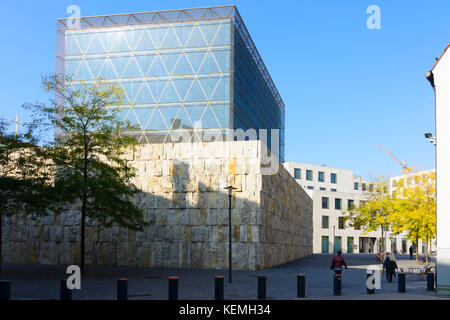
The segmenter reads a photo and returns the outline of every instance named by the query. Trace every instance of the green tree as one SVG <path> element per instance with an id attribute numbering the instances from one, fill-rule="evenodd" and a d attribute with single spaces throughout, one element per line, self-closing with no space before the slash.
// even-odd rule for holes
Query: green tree
<path id="1" fill-rule="evenodd" d="M 125 154 L 129 148 L 133 148 L 137 143 L 136 139 L 123 132 L 137 129 L 128 122 L 119 119 L 119 106 L 124 96 L 123 91 L 116 85 L 98 79 L 93 83 L 82 83 L 74 86 L 69 79 L 60 79 L 56 75 L 43 78 L 43 85 L 46 91 L 55 93 L 55 99 L 50 106 L 35 104 L 26 105 L 35 116 L 35 123 L 42 128 L 55 128 L 54 140 L 48 143 L 48 151 L 57 172 L 55 187 L 66 204 L 80 204 L 80 267 L 83 274 L 85 263 L 85 230 L 87 218 L 91 222 L 107 228 L 116 225 L 139 231 L 147 224 L 144 220 L 142 211 L 137 207 L 134 200 L 139 191 L 132 181 L 136 174 L 134 169 L 126 160 Z"/>
<path id="2" fill-rule="evenodd" d="M 364 195 L 366 199 L 364 202 L 360 202 L 360 207 L 353 206 L 349 209 L 345 216 L 346 219 L 350 221 L 350 225 L 357 228 L 363 228 L 366 234 L 371 231 L 375 231 L 381 228 L 382 234 L 380 241 L 380 251 L 386 251 L 385 245 L 386 229 L 389 229 L 392 222 L 393 203 L 392 198 L 389 192 L 389 185 L 387 181 L 380 178 L 378 180 L 371 183 L 369 188 Z"/>
<path id="3" fill-rule="evenodd" d="M 46 166 L 47 159 L 45 154 L 45 150 L 37 145 L 37 140 L 33 133 L 32 126 L 25 126 L 27 132 L 23 133 L 12 133 L 7 130 L 8 126 L 6 121 L 0 120 L 0 271 L 1 273 L 2 242 L 2 227 L 3 217 L 12 216 L 18 214 L 25 220 L 28 216 L 34 219 L 50 214 L 50 210 L 57 211 L 60 209 L 58 200 L 54 193 L 53 179 L 54 175 Z"/>
<path id="4" fill-rule="evenodd" d="M 418 247 L 419 239 L 426 242 L 428 246 L 436 234 L 436 206 L 435 197 L 436 193 L 435 180 L 435 172 L 421 173 L 413 172 L 406 177 L 398 180 L 394 183 L 393 190 L 393 196 L 395 197 L 394 206 L 393 223 L 392 228 L 394 232 L 398 233 L 406 231 L 408 240 L 411 240 L 416 246 L 416 260 L 419 260 L 419 249 Z M 428 260 L 429 253 L 427 247 L 426 259 Z"/>

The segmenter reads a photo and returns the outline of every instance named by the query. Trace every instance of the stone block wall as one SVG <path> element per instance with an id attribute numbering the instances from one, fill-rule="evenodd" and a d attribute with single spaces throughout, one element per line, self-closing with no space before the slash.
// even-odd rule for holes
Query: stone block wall
<path id="1" fill-rule="evenodd" d="M 107 229 L 88 223 L 86 231 L 86 264 L 93 265 L 225 269 L 228 265 L 228 200 L 226 186 L 231 185 L 235 187 L 232 200 L 233 268 L 252 270 L 265 268 L 285 263 L 312 254 L 312 200 L 281 165 L 275 175 L 262 175 L 261 170 L 261 143 L 257 141 L 233 141 L 229 142 L 211 142 L 150 144 L 144 145 L 128 152 L 127 159 L 138 171 L 134 183 L 143 191 L 135 198 L 149 224 L 142 233 L 117 227 Z M 59 216 L 52 215 L 36 221 L 26 217 L 18 216 L 4 218 L 3 237 L 3 263 L 12 263 L 68 265 L 79 263 L 80 208 L 74 207 Z"/>

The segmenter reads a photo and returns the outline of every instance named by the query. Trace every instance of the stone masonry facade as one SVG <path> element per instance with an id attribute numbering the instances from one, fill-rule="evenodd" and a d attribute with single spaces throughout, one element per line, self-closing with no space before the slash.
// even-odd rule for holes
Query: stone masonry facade
<path id="1" fill-rule="evenodd" d="M 149 224 L 142 233 L 118 227 L 104 228 L 88 223 L 86 230 L 86 263 L 90 265 L 224 269 L 228 268 L 228 195 L 224 187 L 231 185 L 238 189 L 233 191 L 232 209 L 233 268 L 245 270 L 263 269 L 286 263 L 312 254 L 312 200 L 280 163 L 278 171 L 272 175 L 263 175 L 261 171 L 261 141 L 231 141 L 223 142 L 169 143 L 143 145 L 127 152 L 127 159 L 137 170 L 135 183 L 141 191 L 136 200 Z M 36 264 L 69 265 L 79 263 L 80 233 L 80 213 L 76 207 L 62 214 L 51 215 L 36 221 L 19 215 L 3 219 L 3 262 L 15 264 Z"/>

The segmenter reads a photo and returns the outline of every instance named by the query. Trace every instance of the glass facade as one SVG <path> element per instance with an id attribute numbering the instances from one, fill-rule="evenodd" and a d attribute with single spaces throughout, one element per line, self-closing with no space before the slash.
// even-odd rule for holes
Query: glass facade
<path id="1" fill-rule="evenodd" d="M 75 87 L 98 78 L 118 84 L 124 90 L 125 98 L 120 108 L 122 117 L 140 128 L 138 135 L 141 143 L 172 142 L 175 130 L 182 129 L 194 139 L 202 139 L 195 136 L 197 132 L 211 131 L 225 134 L 226 129 L 280 129 L 279 150 L 272 150 L 279 156 L 280 161 L 284 161 L 284 105 L 257 51 L 237 10 L 234 6 L 178 10 L 81 18 L 79 28 L 71 27 L 69 19 L 59 19 L 57 25 L 57 74 L 71 77 L 67 85 Z M 270 135 L 267 140 L 270 149 Z"/>

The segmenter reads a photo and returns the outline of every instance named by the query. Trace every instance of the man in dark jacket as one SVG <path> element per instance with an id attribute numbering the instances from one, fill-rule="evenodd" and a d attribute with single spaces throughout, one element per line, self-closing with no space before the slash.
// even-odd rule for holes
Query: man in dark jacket
<path id="1" fill-rule="evenodd" d="M 413 247 L 412 244 L 409 248 L 410 258 L 411 261 L 413 258 Z"/>
<path id="2" fill-rule="evenodd" d="M 383 264 L 383 272 L 385 269 L 386 273 L 387 281 L 388 283 L 392 282 L 392 276 L 395 275 L 395 270 L 398 269 L 397 263 L 396 263 L 394 255 L 390 254 L 391 255 L 387 255 L 385 260 Z"/>
<path id="3" fill-rule="evenodd" d="M 345 261 L 343 257 L 342 256 L 342 252 L 343 251 L 339 250 L 337 255 L 333 257 L 333 259 L 331 265 L 331 270 L 334 270 L 335 274 L 341 274 L 342 272 L 342 266 L 345 266 L 346 269 L 348 269 Z"/>

